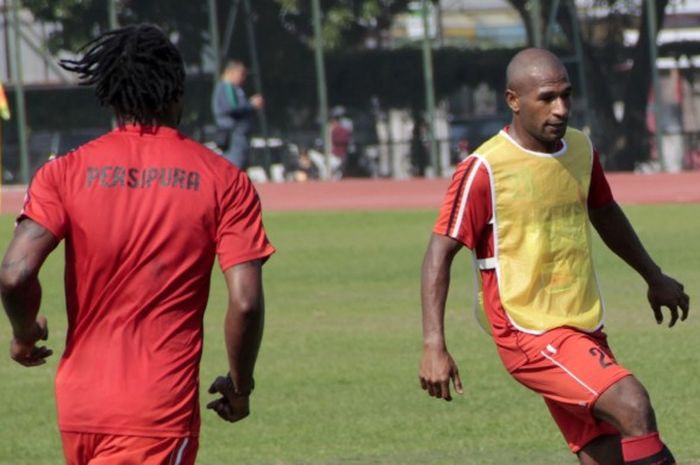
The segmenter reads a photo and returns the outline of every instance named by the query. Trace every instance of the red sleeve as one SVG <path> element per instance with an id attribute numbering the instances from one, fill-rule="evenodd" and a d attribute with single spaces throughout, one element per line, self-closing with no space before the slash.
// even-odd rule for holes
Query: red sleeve
<path id="1" fill-rule="evenodd" d="M 221 215 L 217 230 L 217 253 L 222 272 L 238 264 L 257 259 L 266 259 L 276 251 L 268 240 L 263 226 L 261 208 L 259 198 L 251 182 L 245 173 L 238 171 L 235 180 L 225 193 L 220 206 Z"/>
<path id="2" fill-rule="evenodd" d="M 446 194 L 436 223 L 433 229 L 434 233 L 450 237 L 458 241 L 470 249 L 474 249 L 491 218 L 490 184 L 487 171 L 481 160 L 475 157 L 469 157 L 459 164 Z"/>
<path id="3" fill-rule="evenodd" d="M 591 179 L 588 198 L 588 208 L 590 209 L 602 207 L 614 201 L 614 199 L 608 182 L 606 178 L 600 161 L 598 152 L 594 150 L 592 166 Z"/>
<path id="4" fill-rule="evenodd" d="M 66 215 L 64 206 L 62 202 L 62 194 L 63 181 L 62 170 L 63 164 L 61 159 L 55 159 L 46 163 L 37 171 L 32 180 L 26 194 L 23 207 L 17 220 L 19 222 L 25 218 L 29 218 L 44 227 L 60 240 L 64 238 L 66 225 Z"/>

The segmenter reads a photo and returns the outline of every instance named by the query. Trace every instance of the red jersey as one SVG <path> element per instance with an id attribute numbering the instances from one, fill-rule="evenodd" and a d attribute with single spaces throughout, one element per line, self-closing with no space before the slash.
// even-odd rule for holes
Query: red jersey
<path id="1" fill-rule="evenodd" d="M 478 259 L 492 257 L 494 253 L 493 216 L 490 180 L 486 166 L 482 163 L 474 173 L 476 157 L 468 157 L 457 166 L 440 211 L 438 219 L 433 229 L 433 233 L 451 237 L 475 252 Z M 518 345 L 517 337 L 519 332 L 510 322 L 500 301 L 497 278 L 495 270 L 480 270 L 482 280 L 484 305 L 496 344 L 507 369 L 512 371 L 522 365 L 526 360 Z M 589 209 L 605 206 L 614 200 L 599 159 L 598 153 L 594 151 L 590 187 L 587 201 Z"/>
<path id="2" fill-rule="evenodd" d="M 171 128 L 130 126 L 115 130 L 41 167 L 32 181 L 21 217 L 29 217 L 65 241 L 65 286 L 68 323 L 66 346 L 56 376 L 56 397 L 60 431 L 163 437 L 199 434 L 198 367 L 202 350 L 202 320 L 209 293 L 211 270 L 216 255 L 223 271 L 242 262 L 266 258 L 274 252 L 263 228 L 259 199 L 248 177 L 224 159 Z"/>

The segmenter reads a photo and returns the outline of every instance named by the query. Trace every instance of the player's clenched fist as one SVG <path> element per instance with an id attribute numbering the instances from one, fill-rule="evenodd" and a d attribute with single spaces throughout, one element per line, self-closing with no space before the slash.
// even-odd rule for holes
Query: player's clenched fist
<path id="1" fill-rule="evenodd" d="M 210 387 L 208 393 L 213 394 L 220 393 L 222 397 L 208 403 L 207 408 L 213 410 L 223 419 L 230 422 L 236 422 L 245 418 L 250 414 L 249 403 L 249 393 L 243 394 L 237 393 L 231 380 L 230 376 L 218 376 Z"/>
<path id="2" fill-rule="evenodd" d="M 457 393 L 462 394 L 463 388 L 457 366 L 449 352 L 443 348 L 437 349 L 438 348 L 424 347 L 419 376 L 422 389 L 427 390 L 430 396 L 443 399 L 447 401 L 452 401 L 450 389 L 450 379 Z"/>
<path id="3" fill-rule="evenodd" d="M 689 296 L 684 291 L 684 286 L 679 282 L 669 276 L 659 272 L 649 283 L 649 288 L 647 294 L 648 299 L 654 313 L 655 319 L 659 325 L 663 322 L 662 306 L 666 306 L 670 311 L 670 320 L 669 327 L 673 327 L 679 318 L 678 307 L 681 311 L 680 320 L 685 321 L 689 312 Z"/>
<path id="4" fill-rule="evenodd" d="M 46 317 L 38 316 L 28 337 L 20 339 L 13 337 L 10 343 L 10 356 L 13 360 L 22 365 L 28 367 L 37 366 L 46 363 L 46 358 L 53 354 L 53 351 L 44 346 L 35 346 L 36 342 L 40 340 L 48 340 L 48 329 Z"/>

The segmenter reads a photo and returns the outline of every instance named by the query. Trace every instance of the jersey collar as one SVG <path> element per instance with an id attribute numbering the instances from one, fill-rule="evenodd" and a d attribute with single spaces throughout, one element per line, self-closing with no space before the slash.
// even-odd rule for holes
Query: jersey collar
<path id="1" fill-rule="evenodd" d="M 567 145 L 565 139 L 562 137 L 558 142 L 558 146 L 556 151 L 552 153 L 544 152 L 540 152 L 527 149 L 523 147 L 509 134 L 510 126 L 506 125 L 500 132 L 502 135 L 514 145 L 523 151 L 529 154 L 541 157 L 550 158 L 555 158 L 560 156 L 564 154 L 567 149 Z"/>
<path id="2" fill-rule="evenodd" d="M 135 134 L 142 136 L 147 135 L 151 136 L 170 137 L 182 137 L 177 129 L 166 126 L 147 126 L 136 124 L 126 124 L 117 127 L 113 130 L 114 132 Z"/>

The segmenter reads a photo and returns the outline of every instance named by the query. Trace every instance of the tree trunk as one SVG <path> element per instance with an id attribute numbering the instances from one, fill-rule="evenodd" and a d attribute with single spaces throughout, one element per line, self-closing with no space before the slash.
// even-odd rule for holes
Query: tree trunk
<path id="1" fill-rule="evenodd" d="M 534 38 L 533 23 L 530 14 L 530 12 L 527 8 L 527 0 L 510 0 L 510 3 L 513 7 L 518 13 L 522 20 L 526 30 L 527 42 L 530 46 L 534 46 Z"/>
<path id="2" fill-rule="evenodd" d="M 648 99 L 652 78 L 652 65 L 649 54 L 649 33 L 647 11 L 643 2 L 639 37 L 632 54 L 633 65 L 628 76 L 624 101 L 624 115 L 622 123 L 623 137 L 624 142 L 614 155 L 616 169 L 625 170 L 633 170 L 637 162 L 648 160 L 650 153 L 650 135 L 646 123 L 646 114 Z M 670 0 L 656 0 L 655 4 L 658 23 L 657 31 L 662 28 L 665 15 L 665 9 Z M 661 130 L 661 122 L 657 120 L 657 130 Z"/>
<path id="3" fill-rule="evenodd" d="M 575 66 L 584 66 L 586 82 L 580 83 L 580 86 L 587 86 L 589 112 L 590 120 L 586 122 L 590 128 L 593 142 L 603 158 L 608 160 L 608 156 L 615 152 L 615 147 L 620 144 L 620 124 L 615 117 L 613 109 L 614 98 L 611 92 L 610 82 L 614 78 L 611 74 L 611 63 L 604 62 L 596 58 L 594 49 L 588 41 L 581 37 L 583 57 L 583 64 L 579 63 Z M 574 31 L 571 13 L 572 9 L 566 3 L 571 0 L 565 0 L 561 3 L 557 16 L 557 21 L 562 29 L 570 44 L 574 44 Z"/>

